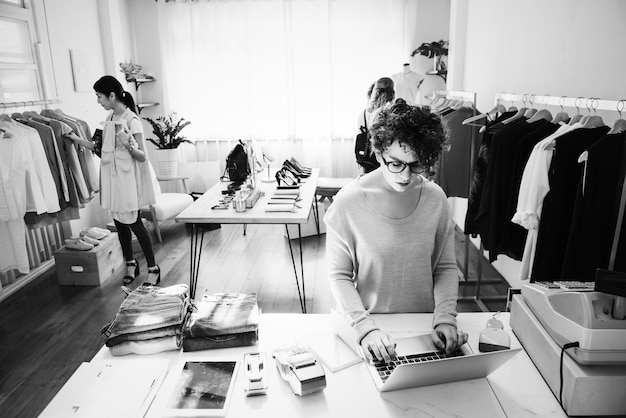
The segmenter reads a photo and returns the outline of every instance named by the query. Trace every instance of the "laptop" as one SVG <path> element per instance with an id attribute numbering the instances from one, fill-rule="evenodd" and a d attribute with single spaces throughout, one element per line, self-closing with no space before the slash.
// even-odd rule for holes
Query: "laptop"
<path id="1" fill-rule="evenodd" d="M 383 392 L 486 377 L 517 354 L 521 348 L 481 353 L 474 353 L 467 343 L 462 346 L 454 353 L 448 356 L 434 345 L 430 334 L 426 334 L 395 339 L 397 359 L 391 363 L 371 363 L 367 360 L 363 362 L 379 391 Z M 332 316 L 334 333 L 360 356 L 365 359 L 362 349 L 356 341 L 356 333 L 344 316 L 335 312 Z"/>

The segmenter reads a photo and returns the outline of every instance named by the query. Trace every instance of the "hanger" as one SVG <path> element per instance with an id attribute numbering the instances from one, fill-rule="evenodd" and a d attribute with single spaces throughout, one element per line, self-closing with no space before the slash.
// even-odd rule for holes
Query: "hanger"
<path id="1" fill-rule="evenodd" d="M 608 133 L 609 134 L 615 134 L 619 133 L 624 132 L 626 131 L 626 121 L 622 117 L 622 111 L 624 107 L 624 101 L 622 98 L 617 104 L 617 110 L 619 115 L 619 119 L 615 121 L 614 125 Z M 620 106 L 621 103 L 621 108 Z"/>
<path id="2" fill-rule="evenodd" d="M 36 121 L 43 122 L 47 124 L 48 124 L 53 120 L 49 118 L 41 115 L 33 111 L 25 111 L 21 113 L 23 116 L 34 119 Z"/>
<path id="3" fill-rule="evenodd" d="M 598 103 L 599 98 L 591 98 L 592 102 L 592 108 L 594 112 L 594 116 L 590 115 L 585 120 L 581 122 L 583 124 L 582 128 L 590 129 L 600 127 L 606 126 L 603 121 L 601 117 L 596 114 L 596 111 Z M 594 105 L 595 102 L 595 107 Z"/>
<path id="4" fill-rule="evenodd" d="M 524 113 L 524 117 L 527 119 L 531 118 L 537 111 L 538 110 L 534 109 L 535 94 L 531 94 L 529 97 L 530 108 Z"/>
<path id="5" fill-rule="evenodd" d="M 545 95 L 544 98 L 544 109 L 539 110 L 527 120 L 528 123 L 532 123 L 540 120 L 543 119 L 550 121 L 552 120 L 552 115 L 548 109 L 547 111 L 547 97 L 550 95 Z"/>
<path id="6" fill-rule="evenodd" d="M 562 122 L 565 122 L 570 119 L 569 115 L 565 112 L 564 111 L 563 107 L 565 102 L 565 96 L 562 96 L 559 101 L 559 103 L 561 110 L 560 112 L 556 114 L 552 120 L 552 123 L 555 124 Z"/>
<path id="7" fill-rule="evenodd" d="M 528 109 L 526 106 L 526 103 L 528 99 L 528 95 L 527 94 L 523 94 L 522 99 L 522 103 L 523 103 L 522 107 L 517 110 L 517 113 L 503 121 L 502 120 L 502 124 L 509 124 L 523 117 L 525 113 Z"/>
<path id="8" fill-rule="evenodd" d="M 569 123 L 570 126 L 578 122 L 582 119 L 583 115 L 580 115 L 580 105 L 582 102 L 583 97 L 577 97 L 575 101 L 575 105 L 577 109 L 577 114 L 572 117 Z"/>
<path id="9" fill-rule="evenodd" d="M 506 108 L 499 102 L 488 112 L 473 116 L 465 119 L 462 123 L 462 125 L 483 126 L 482 124 L 475 124 L 472 122 L 475 122 L 485 118 L 492 120 L 498 113 L 502 113 L 506 112 Z M 472 106 L 468 106 L 473 108 L 473 103 Z M 470 101 L 466 103 L 471 103 Z"/>

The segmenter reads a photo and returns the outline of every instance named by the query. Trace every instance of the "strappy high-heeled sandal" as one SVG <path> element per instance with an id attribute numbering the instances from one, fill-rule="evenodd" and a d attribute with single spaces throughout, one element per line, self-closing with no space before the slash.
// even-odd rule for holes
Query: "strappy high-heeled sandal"
<path id="1" fill-rule="evenodd" d="M 148 268 L 148 280 L 143 284 L 146 285 L 150 285 L 155 286 L 159 284 L 161 280 L 161 273 L 160 268 L 158 265 L 151 267 Z"/>
<path id="2" fill-rule="evenodd" d="M 123 278 L 123 285 L 127 285 L 133 282 L 135 278 L 139 275 L 140 272 L 138 263 L 136 259 L 134 259 L 130 261 L 126 261 L 126 273 L 124 277 Z"/>

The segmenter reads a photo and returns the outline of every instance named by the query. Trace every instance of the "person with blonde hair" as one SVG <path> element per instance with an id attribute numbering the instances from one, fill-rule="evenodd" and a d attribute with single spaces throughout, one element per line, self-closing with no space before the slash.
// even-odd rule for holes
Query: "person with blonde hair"
<path id="1" fill-rule="evenodd" d="M 371 94 L 368 89 L 368 103 L 364 111 L 360 113 L 358 120 L 359 131 L 367 133 L 371 126 L 374 119 L 382 107 L 389 104 L 393 101 L 395 96 L 394 87 L 394 83 L 391 78 L 383 77 L 377 80 L 371 87 Z M 372 171 L 378 167 L 379 163 L 371 151 L 371 147 L 368 146 L 361 157 L 357 159 L 357 163 L 362 167 L 365 173 Z"/>

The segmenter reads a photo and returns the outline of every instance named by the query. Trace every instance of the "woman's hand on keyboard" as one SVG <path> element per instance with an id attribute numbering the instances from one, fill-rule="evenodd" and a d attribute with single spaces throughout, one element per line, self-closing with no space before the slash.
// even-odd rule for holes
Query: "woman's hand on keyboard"
<path id="1" fill-rule="evenodd" d="M 440 349 L 449 355 L 455 351 L 461 346 L 466 343 L 468 339 L 468 335 L 462 331 L 459 330 L 454 326 L 447 324 L 439 324 L 433 331 L 431 334 L 434 344 Z"/>
<path id="2" fill-rule="evenodd" d="M 395 350 L 396 344 L 392 337 L 380 330 L 376 329 L 368 333 L 361 341 L 361 346 L 368 361 L 372 363 L 378 361 L 389 362 L 396 358 L 396 352 Z"/>

